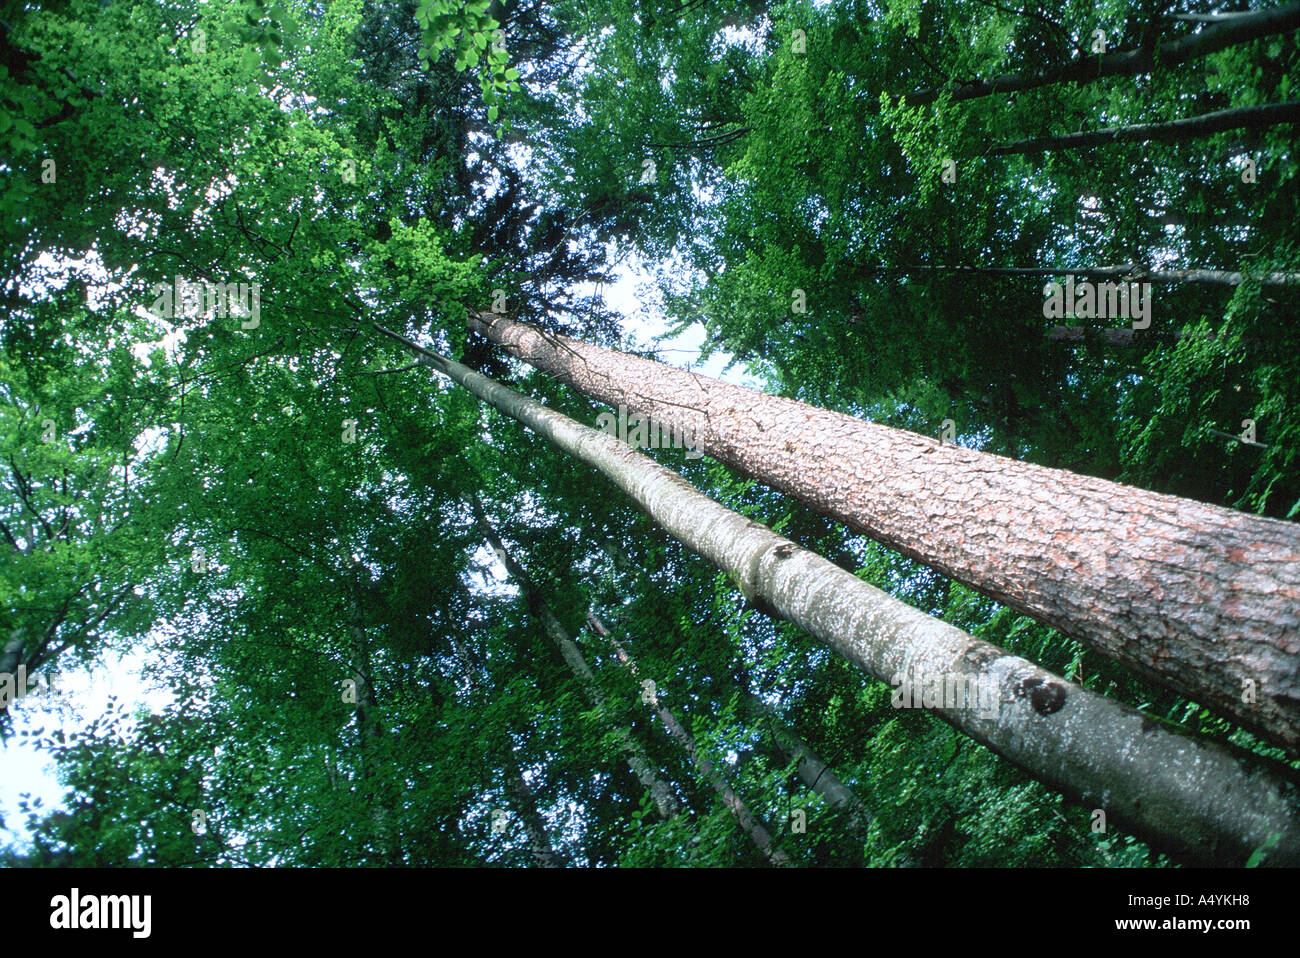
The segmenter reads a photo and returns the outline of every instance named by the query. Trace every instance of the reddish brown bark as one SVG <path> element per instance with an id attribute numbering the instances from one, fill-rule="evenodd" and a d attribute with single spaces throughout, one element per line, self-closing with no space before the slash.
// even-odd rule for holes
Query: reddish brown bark
<path id="1" fill-rule="evenodd" d="M 511 353 L 599 401 L 693 431 L 701 449 L 724 463 L 963 583 L 1059 629 L 1171 689 L 1227 715 L 1293 754 L 1300 754 L 1300 526 L 979 452 L 759 392 L 625 354 L 548 334 L 492 314 L 482 314 L 470 324 Z"/>

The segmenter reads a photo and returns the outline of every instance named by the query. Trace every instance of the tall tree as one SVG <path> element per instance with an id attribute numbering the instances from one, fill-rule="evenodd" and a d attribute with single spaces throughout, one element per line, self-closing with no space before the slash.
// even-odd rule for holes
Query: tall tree
<path id="1" fill-rule="evenodd" d="M 1215 861 L 1245 860 L 1267 841 L 1280 862 L 1300 852 L 1300 831 L 1294 831 L 1300 787 L 1268 770 L 1244 765 L 1243 756 L 1212 742 L 1200 742 L 1157 729 L 1148 719 L 894 600 L 839 568 L 700 494 L 677 476 L 612 437 L 583 426 L 458 364 L 407 341 L 408 349 L 484 401 L 549 439 L 564 451 L 600 469 L 676 537 L 733 576 L 745 597 L 798 624 L 878 679 L 918 672 L 925 676 L 959 676 L 963 682 L 984 683 L 997 706 L 981 713 L 966 706 L 934 705 L 934 711 L 972 737 L 989 745 L 1068 794 L 1107 799 L 1102 806 L 1157 844 L 1183 855 Z M 1252 793 L 1252 812 L 1245 815 L 1205 796 L 1226 787 Z M 1153 807 L 1148 795 L 1157 788 L 1171 804 Z"/>
<path id="2" fill-rule="evenodd" d="M 603 402 L 658 423 L 670 423 L 721 461 L 997 599 L 1038 618 L 1241 722 L 1295 754 L 1300 748 L 1300 619 L 1300 527 L 989 455 L 761 393 L 647 360 L 539 332 L 493 314 L 478 314 L 471 326 L 518 357 Z M 1224 641 L 1226 626 L 1240 644 Z"/>

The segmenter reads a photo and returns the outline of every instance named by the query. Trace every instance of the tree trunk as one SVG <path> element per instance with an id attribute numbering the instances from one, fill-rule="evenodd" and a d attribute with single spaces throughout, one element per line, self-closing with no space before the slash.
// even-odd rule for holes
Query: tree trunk
<path id="1" fill-rule="evenodd" d="M 556 617 L 527 573 L 508 551 L 487 518 L 478 500 L 474 499 L 471 504 L 479 526 L 510 575 L 520 585 L 531 613 L 539 619 L 547 635 L 555 645 L 593 707 L 599 709 L 608 719 L 609 713 L 604 695 L 597 685 L 595 677 L 578 647 Z M 648 789 L 662 818 L 667 819 L 680 814 L 680 805 L 667 784 L 658 776 L 648 755 L 627 727 L 617 726 L 617 735 L 630 767 L 642 785 Z"/>
<path id="2" fill-rule="evenodd" d="M 473 326 L 523 360 L 600 401 L 693 431 L 700 449 L 740 472 L 1079 640 L 1201 704 L 1213 707 L 1292 753 L 1300 752 L 1300 526 L 979 452 L 764 393 L 547 333 L 483 313 Z"/>
<path id="3" fill-rule="evenodd" d="M 954 84 L 946 89 L 928 89 L 915 91 L 904 98 L 910 107 L 934 102 L 945 92 L 955 101 L 981 98 L 1000 93 L 1016 92 L 1067 82 L 1083 85 L 1108 77 L 1133 76 L 1151 72 L 1156 66 L 1169 67 L 1200 58 L 1235 45 L 1300 28 L 1300 3 L 1291 3 L 1267 10 L 1244 13 L 1198 33 L 1156 44 L 1152 49 L 1142 48 L 1116 51 L 1079 59 L 1059 68 L 1026 75 L 1005 75 L 971 83 Z"/>
<path id="4" fill-rule="evenodd" d="M 724 805 L 734 816 L 741 830 L 745 832 L 760 851 L 774 866 L 789 866 L 791 862 L 784 852 L 772 846 L 770 834 L 718 772 L 712 762 L 702 754 L 693 738 L 684 728 L 670 709 L 658 702 L 657 693 L 654 693 L 652 706 L 672 737 L 683 747 L 691 761 L 716 792 Z M 589 613 L 587 621 L 594 632 L 610 644 L 618 660 L 634 678 L 640 676 L 636 664 L 619 641 L 593 613 Z"/>
<path id="5" fill-rule="evenodd" d="M 676 474 L 602 432 L 585 426 L 372 322 L 374 330 L 401 343 L 430 366 L 577 459 L 599 470 L 671 535 L 733 577 L 744 594 L 770 614 L 784 618 L 813 635 L 869 675 L 884 681 L 905 676 L 944 676 L 981 685 L 997 704 L 993 710 L 964 708 L 944 702 L 926 707 L 956 728 L 1024 768 L 1030 775 L 1106 815 L 1158 849 L 1194 862 L 1242 864 L 1267 841 L 1271 846 L 1263 861 L 1268 864 L 1300 864 L 1300 792 L 1292 772 L 1235 747 L 1193 736 L 1111 701 L 896 600 L 844 570 L 704 496 Z"/>
<path id="6" fill-rule="evenodd" d="M 0 675 L 16 676 L 17 667 L 23 660 L 22 654 L 25 644 L 20 634 L 15 634 L 0 647 Z"/>
<path id="7" fill-rule="evenodd" d="M 354 595 L 348 595 L 348 605 L 352 666 L 351 678 L 355 685 L 356 702 L 355 707 L 359 739 L 359 778 L 365 799 L 371 808 L 371 821 L 374 844 L 383 861 L 388 864 L 395 864 L 398 857 L 390 832 L 390 818 L 377 773 L 380 764 L 377 757 L 382 731 L 376 711 L 374 691 L 371 679 L 371 659 L 370 648 L 359 603 Z M 369 575 L 359 563 L 353 563 L 353 572 L 360 577 Z"/>
<path id="8" fill-rule="evenodd" d="M 1235 286 L 1247 281 L 1257 282 L 1265 286 L 1300 285 L 1300 271 L 1275 271 L 1261 274 L 1212 269 L 1151 270 L 1134 264 L 1127 266 L 1112 266 L 1069 268 L 1039 267 L 977 267 L 926 265 L 887 267 L 859 267 L 861 272 L 875 273 L 892 272 L 907 274 L 923 272 L 941 272 L 995 276 L 1053 277 L 1069 274 L 1086 279 L 1107 279 L 1150 283 L 1159 285 L 1187 283 Z"/>
<path id="9" fill-rule="evenodd" d="M 872 817 L 865 804 L 803 740 L 778 717 L 774 709 L 757 696 L 744 689 L 740 701 L 741 708 L 755 723 L 768 732 L 788 761 L 795 763 L 796 772 L 801 780 L 825 799 L 834 808 L 847 813 L 847 824 L 850 830 L 862 831 L 870 824 Z"/>
<path id="10" fill-rule="evenodd" d="M 512 759 L 508 759 L 508 785 L 514 805 L 519 815 L 528 839 L 530 851 L 537 866 L 545 868 L 553 868 L 564 867 L 567 863 L 554 849 L 547 834 L 545 822 L 537 808 L 535 799 L 522 774 Z"/>
<path id="11" fill-rule="evenodd" d="M 830 805 L 849 814 L 847 825 L 852 830 L 865 829 L 873 819 L 865 804 L 795 732 L 783 722 L 772 708 L 748 690 L 742 681 L 741 696 L 741 707 L 768 732 L 788 762 L 796 763 L 796 771 L 802 781 L 825 798 Z M 618 570 L 629 575 L 636 575 L 637 570 L 616 539 L 607 540 L 606 549 Z M 594 615 L 589 614 L 588 623 L 598 634 L 607 635 L 608 631 Z M 944 578 L 945 586 L 952 581 Z"/>
<path id="12" fill-rule="evenodd" d="M 1135 337 L 1135 331 L 1131 328 L 1067 326 L 1054 326 L 1044 335 L 1048 341 L 1061 342 L 1081 342 L 1086 340 L 1090 333 L 1100 338 L 1105 345 L 1120 347 L 1131 347 L 1135 345 L 1149 345 L 1149 341 L 1145 343 L 1139 342 Z"/>
<path id="13" fill-rule="evenodd" d="M 1162 122 L 1139 124 L 1022 140 L 997 146 L 981 154 L 993 156 L 1065 151 L 1118 142 L 1168 142 L 1194 138 L 1232 129 L 1261 129 L 1276 125 L 1300 122 L 1300 100 L 1290 102 L 1228 109 L 1197 116 Z"/>

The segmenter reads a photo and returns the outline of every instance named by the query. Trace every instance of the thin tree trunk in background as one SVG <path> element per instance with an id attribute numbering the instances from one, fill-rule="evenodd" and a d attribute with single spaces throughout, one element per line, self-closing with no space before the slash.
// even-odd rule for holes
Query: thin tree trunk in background
<path id="1" fill-rule="evenodd" d="M 550 841 L 545 822 L 537 808 L 536 798 L 526 781 L 512 751 L 507 751 L 504 761 L 504 771 L 507 787 L 528 839 L 530 852 L 538 866 L 547 868 L 566 867 L 571 863 L 566 856 L 556 851 Z M 448 644 L 454 657 L 460 665 L 465 679 L 476 693 L 480 689 L 477 674 L 479 665 L 465 648 L 449 638 Z M 513 744 L 507 735 L 507 749 L 513 749 Z"/>
<path id="2" fill-rule="evenodd" d="M 1079 59 L 1059 68 L 1026 75 L 1006 75 L 969 83 L 955 83 L 946 88 L 918 90 L 904 97 L 909 107 L 933 103 L 945 92 L 954 101 L 974 99 L 1001 93 L 1017 92 L 1067 82 L 1083 85 L 1108 77 L 1133 76 L 1151 72 L 1156 66 L 1169 67 L 1200 58 L 1231 46 L 1300 28 L 1300 3 L 1291 3 L 1266 10 L 1243 13 L 1198 33 L 1156 44 L 1150 49 L 1141 48 L 1115 51 Z"/>
<path id="3" fill-rule="evenodd" d="M 978 155 L 994 156 L 1063 151 L 1119 142 L 1169 142 L 1199 137 L 1231 129 L 1262 129 L 1275 125 L 1300 122 L 1300 100 L 1282 103 L 1227 109 L 1202 115 L 1161 122 L 1137 124 L 1016 141 L 997 146 Z"/>
<path id="4" fill-rule="evenodd" d="M 349 599 L 349 633 L 351 638 L 352 680 L 355 684 L 356 701 L 355 706 L 359 734 L 363 747 L 363 776 L 369 774 L 369 755 L 377 747 L 381 733 L 374 711 L 375 705 L 374 694 L 370 676 L 371 667 L 369 646 L 358 605 L 355 600 Z"/>
<path id="5" fill-rule="evenodd" d="M 347 600 L 349 617 L 348 628 L 351 641 L 351 678 L 355 685 L 355 708 L 359 739 L 359 778 L 365 799 L 371 808 L 372 830 L 376 848 L 384 861 L 390 864 L 396 863 L 397 857 L 390 832 L 390 820 L 376 771 L 380 764 L 376 758 L 382 732 L 376 711 L 374 691 L 371 679 L 371 654 L 360 606 L 355 596 L 349 595 Z M 354 573 L 360 576 L 368 575 L 360 564 L 354 564 Z"/>
<path id="6" fill-rule="evenodd" d="M 849 829 L 860 832 L 870 824 L 872 816 L 862 799 L 838 777 L 830 767 L 776 714 L 775 710 L 760 698 L 746 689 L 742 689 L 740 704 L 742 710 L 761 728 L 768 732 L 788 762 L 793 762 L 800 780 L 819 794 L 833 807 L 848 814 L 846 823 Z"/>
<path id="7" fill-rule="evenodd" d="M 771 737 L 788 762 L 796 762 L 796 771 L 802 781 L 823 796 L 834 807 L 850 814 L 846 824 L 851 829 L 858 830 L 865 829 L 873 818 L 865 804 L 793 730 L 781 720 L 773 708 L 751 693 L 742 680 L 740 705 Z M 638 570 L 616 539 L 611 538 L 606 541 L 606 549 L 620 573 L 636 576 Z M 600 620 L 589 614 L 588 623 L 598 634 L 606 635 L 608 631 Z M 944 579 L 945 584 L 952 580 Z"/>
<path id="8" fill-rule="evenodd" d="M 334 792 L 337 788 L 337 773 L 328 746 L 326 746 L 325 752 L 322 758 L 324 767 L 327 784 L 330 792 Z"/>
<path id="9" fill-rule="evenodd" d="M 1294 754 L 1300 754 L 1300 526 L 985 453 L 763 393 L 648 360 L 539 331 L 501 317 L 482 313 L 471 325 L 515 356 L 599 401 L 693 432 L 700 449 L 737 471 L 1076 639 L 1203 705 L 1210 706 Z"/>
<path id="10" fill-rule="evenodd" d="M 604 695 L 597 685 L 595 677 L 578 647 L 555 616 L 528 574 L 506 549 L 502 541 L 489 521 L 477 499 L 472 499 L 472 508 L 480 528 L 512 578 L 519 584 L 530 610 L 540 621 L 546 634 L 554 643 L 588 699 L 609 720 L 610 715 Z M 667 819 L 680 814 L 680 805 L 669 787 L 658 775 L 646 751 L 627 727 L 617 726 L 617 735 L 629 765 L 640 783 L 649 790 L 661 817 Z"/>
<path id="11" fill-rule="evenodd" d="M 508 759 L 509 764 L 507 769 L 508 787 L 528 839 L 530 852 L 539 867 L 548 868 L 564 867 L 567 863 L 554 849 L 548 837 L 545 822 L 537 808 L 535 797 L 513 759 Z"/>
<path id="12" fill-rule="evenodd" d="M 706 497 L 676 474 L 610 436 L 592 429 L 373 322 L 373 330 L 402 344 L 425 363 L 578 460 L 596 468 L 671 535 L 731 576 L 743 593 L 768 613 L 793 622 L 869 675 L 883 681 L 908 675 L 976 682 L 997 705 L 991 711 L 938 704 L 929 711 L 1088 808 L 1104 809 L 1108 818 L 1159 849 L 1191 862 L 1242 864 L 1267 842 L 1264 864 L 1300 864 L 1300 792 L 1293 772 L 1238 748 L 1168 728 L 1137 711 L 1111 701 L 896 600 L 835 565 Z"/>
<path id="13" fill-rule="evenodd" d="M 858 267 L 860 273 L 895 273 L 908 274 L 928 272 L 939 272 L 969 275 L 1042 277 L 1057 277 L 1069 274 L 1078 278 L 1119 280 L 1157 284 L 1202 284 L 1236 286 L 1246 281 L 1258 282 L 1265 286 L 1300 285 L 1300 271 L 1272 271 L 1264 273 L 1254 273 L 1213 269 L 1180 269 L 1152 270 L 1135 264 L 1127 266 L 1109 266 L 1072 268 L 1042 267 L 979 267 L 928 265 L 885 267 Z"/>
<path id="14" fill-rule="evenodd" d="M 770 833 L 728 784 L 711 761 L 700 752 L 694 739 L 684 728 L 670 709 L 658 702 L 657 693 L 652 696 L 652 706 L 672 737 L 681 745 L 696 768 L 711 785 L 724 805 L 731 813 L 742 830 L 772 865 L 787 866 L 792 863 L 783 851 L 772 846 Z M 639 671 L 635 663 L 622 645 L 593 613 L 588 613 L 588 623 L 594 632 L 605 639 L 612 647 L 618 660 L 634 678 L 639 677 Z"/>

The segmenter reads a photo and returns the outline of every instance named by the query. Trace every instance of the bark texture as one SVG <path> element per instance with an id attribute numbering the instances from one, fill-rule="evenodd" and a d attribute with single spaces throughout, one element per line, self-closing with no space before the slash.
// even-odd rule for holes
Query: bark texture
<path id="1" fill-rule="evenodd" d="M 657 694 L 653 707 L 671 736 L 680 744 L 692 763 L 715 791 L 726 808 L 731 812 L 741 830 L 746 833 L 757 848 L 774 866 L 789 866 L 791 862 L 784 852 L 773 846 L 770 833 L 729 785 L 710 760 L 700 752 L 694 739 L 680 723 L 672 711 L 657 701 Z M 593 631 L 611 645 L 619 662 L 636 678 L 640 674 L 635 662 L 620 642 L 594 614 L 588 614 L 588 622 Z"/>
<path id="2" fill-rule="evenodd" d="M 17 669 L 23 660 L 22 654 L 25 644 L 20 635 L 15 635 L 6 641 L 0 649 L 0 675 L 16 675 Z"/>
<path id="3" fill-rule="evenodd" d="M 767 612 L 796 624 L 869 675 L 885 681 L 903 675 L 968 677 L 995 691 L 996 710 L 936 707 L 930 711 L 1062 793 L 1096 809 L 1159 849 L 1191 862 L 1239 865 L 1266 842 L 1272 843 L 1263 863 L 1300 865 L 1300 790 L 1291 771 L 1233 747 L 1173 730 L 900 602 L 830 562 L 709 499 L 676 474 L 602 432 L 585 426 L 374 323 L 375 330 L 406 345 L 429 365 L 567 453 L 599 470 L 671 535 L 733 577 Z"/>
<path id="4" fill-rule="evenodd" d="M 658 363 L 540 332 L 501 317 L 481 314 L 473 325 L 514 355 L 597 400 L 694 431 L 699 448 L 738 471 L 1079 640 L 1191 699 L 1227 715 L 1294 755 L 1300 754 L 1300 526 L 984 453 L 740 387 Z"/>
<path id="5" fill-rule="evenodd" d="M 541 623 L 545 632 L 555 645 L 593 707 L 609 716 L 606 699 L 581 651 L 557 618 L 526 571 L 509 552 L 482 510 L 476 499 L 472 504 L 480 528 L 511 576 L 521 587 L 531 611 Z M 630 768 L 640 783 L 649 790 L 659 813 L 664 820 L 680 813 L 680 805 L 668 785 L 658 775 L 644 748 L 626 726 L 616 726 L 617 736 Z"/>

